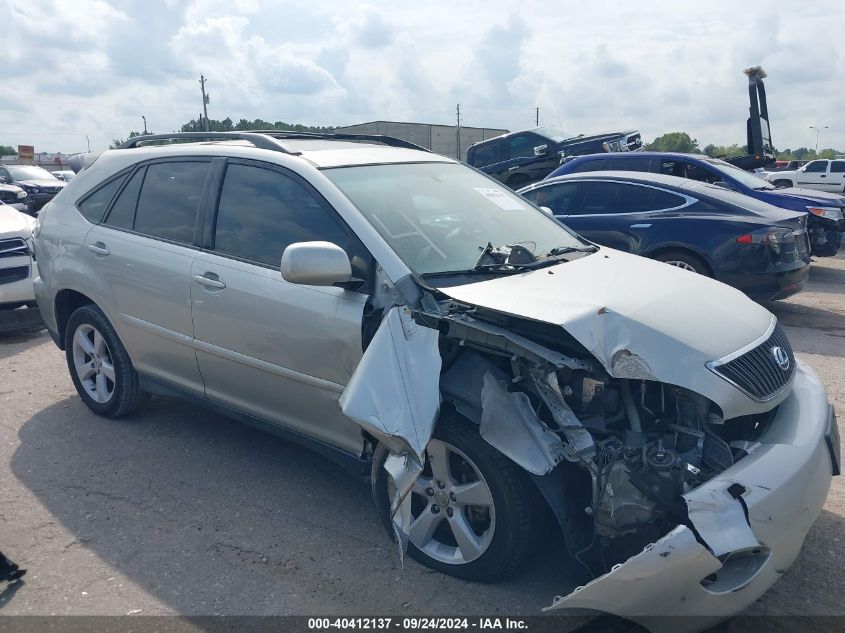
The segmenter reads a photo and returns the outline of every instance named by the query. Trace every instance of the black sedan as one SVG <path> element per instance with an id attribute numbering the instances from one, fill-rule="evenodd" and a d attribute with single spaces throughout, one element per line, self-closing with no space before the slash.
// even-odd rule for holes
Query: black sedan
<path id="1" fill-rule="evenodd" d="M 800 291 L 808 279 L 810 260 L 806 213 L 787 211 L 709 183 L 650 173 L 602 171 L 572 174 L 549 179 L 523 189 L 519 193 L 539 206 L 548 208 L 561 222 L 593 242 L 620 250 L 648 257 L 712 277 L 736 288 L 758 301 L 780 299 Z"/>

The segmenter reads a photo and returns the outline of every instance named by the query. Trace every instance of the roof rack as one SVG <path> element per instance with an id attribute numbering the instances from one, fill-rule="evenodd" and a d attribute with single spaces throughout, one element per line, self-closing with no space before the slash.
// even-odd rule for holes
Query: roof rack
<path id="1" fill-rule="evenodd" d="M 320 133 L 279 130 L 249 130 L 233 132 L 184 132 L 165 134 L 156 134 L 136 136 L 119 145 L 116 149 L 132 149 L 154 141 L 183 140 L 203 141 L 226 140 L 243 140 L 251 142 L 256 148 L 272 150 L 294 155 L 302 153 L 285 148 L 281 140 L 312 139 L 347 141 L 366 141 L 378 143 L 393 147 L 412 149 L 427 152 L 431 151 L 405 140 L 389 136 L 368 134 Z"/>
<path id="2" fill-rule="evenodd" d="M 119 145 L 116 149 L 133 149 L 149 142 L 181 139 L 198 141 L 209 140 L 245 140 L 250 142 L 257 148 L 287 153 L 291 153 L 280 144 L 266 134 L 245 132 L 178 132 L 180 133 L 140 135 L 132 138 Z"/>
<path id="3" fill-rule="evenodd" d="M 263 134 L 278 139 L 312 139 L 335 140 L 362 141 L 367 141 L 379 143 L 393 147 L 397 147 L 429 152 L 430 150 L 406 140 L 384 135 L 370 134 L 344 133 L 332 133 L 304 132 L 288 130 L 248 130 L 247 133 Z"/>

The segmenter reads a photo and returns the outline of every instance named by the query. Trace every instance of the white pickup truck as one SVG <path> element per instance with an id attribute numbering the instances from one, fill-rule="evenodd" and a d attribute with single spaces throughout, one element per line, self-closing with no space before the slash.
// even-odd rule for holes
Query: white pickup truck
<path id="1" fill-rule="evenodd" d="M 776 187 L 799 187 L 839 193 L 845 192 L 845 159 L 837 159 L 833 160 L 813 160 L 799 169 L 792 171 L 784 171 L 770 172 L 765 179 Z"/>

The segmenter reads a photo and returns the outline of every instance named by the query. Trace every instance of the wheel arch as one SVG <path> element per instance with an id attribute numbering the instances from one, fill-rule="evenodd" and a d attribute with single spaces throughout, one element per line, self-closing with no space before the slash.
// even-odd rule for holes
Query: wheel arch
<path id="1" fill-rule="evenodd" d="M 65 332 L 68 321 L 72 313 L 77 309 L 85 305 L 97 305 L 95 301 L 86 295 L 78 291 L 71 289 L 63 289 L 58 292 L 54 300 L 54 306 L 58 338 L 58 344 L 60 349 L 65 350 Z"/>

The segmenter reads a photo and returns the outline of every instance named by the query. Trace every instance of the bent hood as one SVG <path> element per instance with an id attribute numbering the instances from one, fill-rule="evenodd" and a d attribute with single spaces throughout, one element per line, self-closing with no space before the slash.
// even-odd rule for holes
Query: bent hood
<path id="1" fill-rule="evenodd" d="M 708 397 L 721 406 L 726 418 L 766 410 L 777 404 L 772 402 L 762 407 L 706 368 L 706 362 L 720 359 L 756 341 L 766 334 L 774 318 L 772 314 L 733 288 L 709 278 L 645 258 L 602 247 L 597 253 L 570 262 L 522 274 L 440 289 L 446 294 L 459 301 L 520 317 L 561 326 L 589 351 L 614 377 L 653 380 L 683 386 Z"/>

